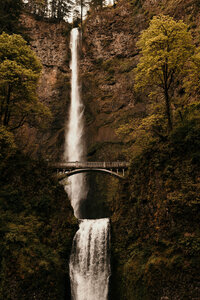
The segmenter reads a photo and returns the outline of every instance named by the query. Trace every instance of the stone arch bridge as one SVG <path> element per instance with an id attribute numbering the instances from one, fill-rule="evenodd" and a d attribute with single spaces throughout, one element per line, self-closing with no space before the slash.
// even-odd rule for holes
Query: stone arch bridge
<path id="1" fill-rule="evenodd" d="M 74 162 L 65 162 L 53 163 L 49 164 L 49 167 L 53 169 L 57 172 L 57 176 L 60 180 L 66 177 L 69 177 L 76 174 L 87 172 L 99 172 L 106 173 L 119 178 L 123 179 L 125 176 L 125 172 L 128 168 L 130 164 L 127 162 L 123 162 L 119 161 L 115 162 L 81 162 L 78 161 Z"/>

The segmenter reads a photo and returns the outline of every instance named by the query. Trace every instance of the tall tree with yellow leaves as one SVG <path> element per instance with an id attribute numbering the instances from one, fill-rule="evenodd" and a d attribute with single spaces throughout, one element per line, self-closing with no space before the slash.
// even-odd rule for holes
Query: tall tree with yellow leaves
<path id="1" fill-rule="evenodd" d="M 162 94 L 162 98 L 164 99 L 166 115 L 168 124 L 168 131 L 171 132 L 173 125 L 171 106 L 173 100 L 174 84 L 184 76 L 184 70 L 186 65 L 194 50 L 194 46 L 192 42 L 192 38 L 187 26 L 183 21 L 176 21 L 171 17 L 163 15 L 152 17 L 149 28 L 143 31 L 137 44 L 137 45 L 141 50 L 141 58 L 135 70 L 135 90 L 145 90 L 149 95 L 156 94 Z"/>
<path id="2" fill-rule="evenodd" d="M 35 54 L 20 35 L 10 35 L 3 33 L 0 37 L 0 126 L 5 126 L 7 130 L 12 131 L 27 123 L 31 126 L 36 126 L 40 123 L 42 124 L 46 118 L 50 116 L 50 112 L 48 108 L 38 100 L 37 93 L 36 94 L 38 80 L 42 66 Z"/>

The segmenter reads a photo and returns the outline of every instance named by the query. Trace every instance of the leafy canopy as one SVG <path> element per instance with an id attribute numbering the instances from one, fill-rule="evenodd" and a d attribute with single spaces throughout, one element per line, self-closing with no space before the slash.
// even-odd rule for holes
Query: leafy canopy
<path id="1" fill-rule="evenodd" d="M 138 93 L 141 89 L 149 96 L 149 100 L 146 104 L 146 111 L 144 116 L 134 117 L 134 119 L 130 119 L 128 123 L 122 125 L 118 128 L 117 133 L 124 138 L 127 143 L 131 144 L 131 149 L 126 150 L 128 155 L 132 152 L 136 155 L 140 153 L 152 143 L 153 144 L 161 141 L 166 142 L 169 137 L 169 132 L 172 130 L 191 123 L 195 124 L 199 122 L 200 66 L 200 48 L 194 49 L 191 35 L 188 31 L 188 26 L 181 21 L 178 22 L 167 16 L 160 15 L 153 18 L 148 29 L 143 31 L 137 44 L 141 49 L 141 56 L 138 64 L 135 70 L 135 88 Z M 183 94 L 178 94 L 180 90 Z"/>
<path id="2" fill-rule="evenodd" d="M 195 97 L 197 94 L 199 97 L 200 91 L 200 47 L 199 47 L 195 49 L 195 53 L 194 54 L 189 61 L 187 65 L 187 71 L 186 69 L 187 76 L 185 76 L 183 80 L 184 86 L 186 93 L 187 96 L 191 96 L 191 95 Z"/>
<path id="3" fill-rule="evenodd" d="M 11 131 L 20 127 L 27 122 L 31 126 L 36 126 L 44 122 L 41 122 L 44 117 L 49 117 L 51 112 L 41 103 L 39 101 L 36 94 L 37 85 L 41 69 L 41 64 L 34 53 L 24 40 L 20 35 L 10 35 L 3 33 L 0 37 L 0 125 L 6 127 Z"/>
<path id="4" fill-rule="evenodd" d="M 176 21 L 168 16 L 160 15 L 155 17 L 151 20 L 149 28 L 143 31 L 137 44 L 137 45 L 141 50 L 142 55 L 135 71 L 136 74 L 135 79 L 135 89 L 138 90 L 142 89 L 147 91 L 148 95 L 157 94 L 162 94 L 165 102 L 166 114 L 168 121 L 168 127 L 171 131 L 172 127 L 171 104 L 174 89 L 174 85 L 184 74 L 186 64 L 193 53 L 194 48 L 191 35 L 188 31 L 188 26 L 181 21 Z"/>
<path id="5" fill-rule="evenodd" d="M 142 56 L 136 70 L 136 89 L 155 86 L 162 89 L 165 87 L 170 88 L 177 74 L 183 73 L 183 69 L 188 59 L 192 54 L 194 48 L 191 35 L 188 31 L 187 25 L 181 20 L 177 22 L 168 16 L 160 15 L 155 17 L 151 20 L 149 28 L 143 31 L 137 44 L 137 45 L 141 50 Z"/>

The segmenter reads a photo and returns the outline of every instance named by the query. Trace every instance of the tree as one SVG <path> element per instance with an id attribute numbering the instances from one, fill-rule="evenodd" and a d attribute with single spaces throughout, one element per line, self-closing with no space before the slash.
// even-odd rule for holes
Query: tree
<path id="1" fill-rule="evenodd" d="M 26 4 L 25 2 L 25 7 L 33 14 L 42 18 L 45 18 L 56 21 L 60 21 L 67 18 L 70 14 L 72 7 L 74 4 L 73 0 L 28 0 Z"/>
<path id="2" fill-rule="evenodd" d="M 0 169 L 1 169 L 3 165 L 9 157 L 15 153 L 16 149 L 16 147 L 13 133 L 9 132 L 4 126 L 0 126 Z"/>
<path id="3" fill-rule="evenodd" d="M 105 0 L 91 0 L 90 7 L 91 5 L 91 8 L 95 10 L 101 8 L 102 10 L 104 3 L 105 5 Z"/>
<path id="4" fill-rule="evenodd" d="M 168 16 L 160 15 L 155 17 L 151 20 L 149 28 L 143 31 L 137 44 L 137 45 L 141 50 L 142 55 L 135 71 L 136 74 L 135 79 L 135 90 L 144 89 L 149 95 L 161 93 L 164 99 L 166 113 L 168 124 L 168 131 L 172 131 L 173 125 L 171 107 L 174 90 L 174 86 L 184 73 L 184 69 L 189 59 L 193 53 L 194 48 L 191 35 L 188 31 L 188 26 L 181 21 L 176 21 Z"/>
<path id="5" fill-rule="evenodd" d="M 86 13 L 89 9 L 90 4 L 90 0 L 76 0 L 75 2 L 74 0 L 74 5 L 72 9 L 73 17 L 74 24 L 75 23 L 79 23 L 80 21 L 80 27 L 82 28 L 83 19 Z"/>
<path id="6" fill-rule="evenodd" d="M 39 102 L 36 93 L 37 85 L 41 69 L 41 64 L 34 53 L 24 40 L 20 35 L 10 35 L 3 33 L 0 37 L 0 126 L 4 126 L 7 130 L 12 131 L 27 123 L 31 126 L 36 126 L 43 123 L 42 119 L 45 119 L 50 116 L 49 109 Z"/>
<path id="7" fill-rule="evenodd" d="M 49 0 L 48 3 L 49 13 L 49 17 L 52 19 L 60 21 L 67 18 L 69 15 L 71 11 L 71 9 L 73 5 L 73 1 L 69 0 Z"/>
<path id="8" fill-rule="evenodd" d="M 25 8 L 29 10 L 32 13 L 42 18 L 44 18 L 48 13 L 49 8 L 48 7 L 48 1 L 46 0 L 28 0 L 28 1 L 24 3 Z"/>
<path id="9" fill-rule="evenodd" d="M 194 55 L 193 55 L 187 65 L 186 69 L 187 77 L 186 75 L 183 81 L 186 93 L 188 96 L 192 95 L 195 97 L 197 94 L 199 97 L 200 93 L 200 48 L 198 47 L 195 51 Z"/>
<path id="10" fill-rule="evenodd" d="M 8 33 L 18 32 L 18 22 L 22 8 L 22 0 L 1 0 L 0 11 L 0 34 L 4 31 Z"/>

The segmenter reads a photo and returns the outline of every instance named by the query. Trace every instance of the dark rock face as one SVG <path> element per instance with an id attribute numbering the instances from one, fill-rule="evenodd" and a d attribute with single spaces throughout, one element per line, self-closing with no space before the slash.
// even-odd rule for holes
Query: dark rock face
<path id="1" fill-rule="evenodd" d="M 70 28 L 68 24 L 64 22 L 58 23 L 50 23 L 43 21 L 37 20 L 32 16 L 24 13 L 21 17 L 21 21 L 26 30 L 27 35 L 30 37 L 30 45 L 40 59 L 43 66 L 42 72 L 38 87 L 38 95 L 41 101 L 48 105 L 52 112 L 53 116 L 52 121 L 47 129 L 40 133 L 30 128 L 26 131 L 24 128 L 23 134 L 26 136 L 28 132 L 31 137 L 30 143 L 26 145 L 26 151 L 30 152 L 32 155 L 37 157 L 41 155 L 47 159 L 61 159 L 63 151 L 64 130 L 70 96 L 70 74 L 69 63 L 70 59 L 69 40 L 69 36 Z"/>
<path id="2" fill-rule="evenodd" d="M 107 8 L 97 13 L 91 13 L 84 26 L 83 33 L 82 51 L 80 62 L 80 74 L 82 86 L 82 98 L 85 105 L 86 131 L 86 136 L 88 151 L 88 160 L 93 161 L 112 161 L 125 159 L 123 151 L 126 147 L 126 141 L 116 134 L 116 129 L 122 124 L 137 115 L 143 115 L 145 111 L 145 103 L 141 103 L 136 97 L 133 88 L 133 70 L 137 63 L 138 59 L 138 50 L 135 45 L 137 37 L 140 31 L 145 25 L 144 21 L 141 22 L 138 15 L 133 19 L 131 12 L 131 7 L 129 3 L 119 2 L 116 8 Z M 88 176 L 90 187 L 87 202 L 91 217 L 109 217 L 111 213 L 106 202 L 110 183 L 116 185 L 119 180 L 110 178 L 109 175 L 102 175 Z"/>
<path id="3" fill-rule="evenodd" d="M 98 157 L 98 159 L 119 159 L 119 153 L 118 149 L 121 141 L 116 134 L 116 129 L 126 116 L 126 118 L 144 110 L 144 106 L 136 103 L 136 101 L 133 90 L 133 80 L 132 71 L 137 62 L 137 57 L 138 51 L 135 45 L 136 38 L 142 24 L 135 29 L 132 18 L 130 14 L 130 5 L 119 4 L 116 8 L 108 8 L 96 14 L 91 15 L 86 22 L 83 35 L 83 50 L 81 62 L 81 72 L 83 89 L 82 91 L 86 109 L 86 119 L 88 147 L 88 154 L 91 159 Z M 113 151 L 113 144 L 115 149 L 117 151 Z"/>

